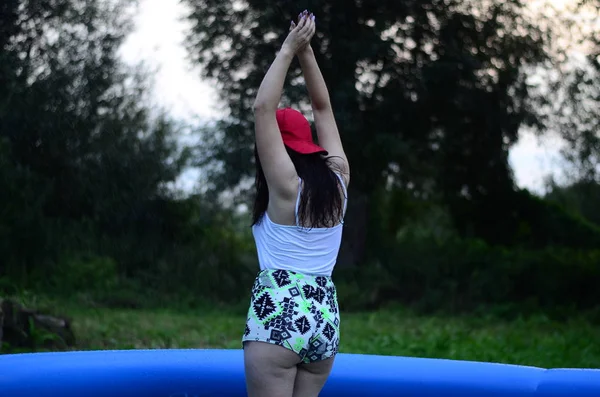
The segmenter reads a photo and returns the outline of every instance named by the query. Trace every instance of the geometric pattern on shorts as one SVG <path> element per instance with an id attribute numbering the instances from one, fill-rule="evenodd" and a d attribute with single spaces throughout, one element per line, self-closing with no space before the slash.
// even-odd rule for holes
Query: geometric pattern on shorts
<path id="1" fill-rule="evenodd" d="M 282 346 L 295 351 L 304 362 L 315 362 L 334 356 L 338 351 L 340 337 L 339 332 L 340 320 L 336 288 L 330 277 L 322 276 L 312 276 L 281 269 L 267 269 L 259 272 L 254 282 L 246 324 L 242 341 L 261 341 Z"/>

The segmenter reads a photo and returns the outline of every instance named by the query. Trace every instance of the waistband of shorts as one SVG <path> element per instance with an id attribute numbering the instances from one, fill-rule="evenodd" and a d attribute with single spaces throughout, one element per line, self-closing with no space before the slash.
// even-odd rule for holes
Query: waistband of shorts
<path id="1" fill-rule="evenodd" d="M 323 287 L 335 287 L 332 277 L 319 274 L 313 274 L 298 272 L 293 270 L 283 269 L 264 269 L 259 271 L 255 278 L 259 279 L 266 276 L 271 278 L 274 277 L 279 277 L 283 274 L 285 274 L 292 280 L 301 284 L 319 285 Z"/>
<path id="2" fill-rule="evenodd" d="M 284 269 L 280 269 L 274 268 L 272 269 L 263 269 L 258 272 L 257 276 L 265 274 L 272 274 L 276 272 L 284 272 L 295 276 L 299 276 L 307 280 L 325 279 L 328 281 L 332 281 L 332 277 L 326 275 L 312 274 Z"/>
<path id="3" fill-rule="evenodd" d="M 255 281 L 255 286 L 259 286 L 265 288 L 276 289 L 289 289 L 292 285 L 303 289 L 307 288 L 307 291 L 323 289 L 326 291 L 330 291 L 335 294 L 336 292 L 336 288 L 335 284 L 330 276 L 316 275 L 311 275 L 285 269 L 262 269 L 257 275 Z"/>

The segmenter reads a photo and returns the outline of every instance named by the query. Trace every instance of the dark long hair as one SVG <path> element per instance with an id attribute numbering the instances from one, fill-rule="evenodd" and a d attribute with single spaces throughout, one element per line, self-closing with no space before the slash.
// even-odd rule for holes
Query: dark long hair
<path id="1" fill-rule="evenodd" d="M 296 169 L 297 174 L 302 180 L 302 191 L 298 211 L 300 225 L 308 227 L 330 227 L 339 223 L 343 214 L 343 202 L 340 193 L 340 180 L 335 174 L 334 170 L 339 172 L 330 161 L 331 157 L 326 157 L 320 153 L 310 154 L 302 154 L 291 149 L 286 146 L 287 151 Z M 269 200 L 269 193 L 266 180 L 256 148 L 254 151 L 256 167 L 256 175 L 255 182 L 256 192 L 253 211 L 253 220 L 252 225 L 259 224 L 267 209 Z"/>

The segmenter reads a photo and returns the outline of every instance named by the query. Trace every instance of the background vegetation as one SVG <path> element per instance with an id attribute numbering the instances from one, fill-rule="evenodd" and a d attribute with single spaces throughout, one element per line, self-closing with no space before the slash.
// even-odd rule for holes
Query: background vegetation
<path id="1" fill-rule="evenodd" d="M 227 110 L 223 118 L 196 130 L 200 145 L 181 145 L 181 132 L 189 127 L 154 105 L 149 95 L 150 75 L 140 68 L 126 68 L 116 53 L 130 31 L 135 4 L 119 0 L 5 0 L 0 7 L 0 296 L 15 298 L 31 306 L 65 313 L 72 318 L 78 342 L 75 348 L 204 347 L 237 348 L 249 291 L 257 266 L 248 215 L 238 206 L 252 201 L 252 101 L 264 73 L 285 35 L 289 20 L 305 7 L 317 12 L 318 32 L 312 44 L 323 70 L 353 170 L 351 197 L 336 277 L 346 317 L 344 351 L 486 360 L 549 366 L 600 366 L 597 324 L 600 320 L 600 113 L 600 36 L 594 22 L 600 5 L 597 1 L 570 2 L 570 12 L 551 12 L 550 2 L 478 0 L 366 1 L 331 0 L 291 2 L 183 0 L 189 10 L 188 53 L 204 79 L 215 82 Z M 561 138 L 565 179 L 548 181 L 544 196 L 517 187 L 508 160 L 509 149 L 528 131 L 543 139 Z M 286 85 L 283 103 L 307 110 L 306 92 L 296 61 Z M 196 193 L 177 191 L 172 185 L 187 167 L 201 167 L 205 179 Z"/>

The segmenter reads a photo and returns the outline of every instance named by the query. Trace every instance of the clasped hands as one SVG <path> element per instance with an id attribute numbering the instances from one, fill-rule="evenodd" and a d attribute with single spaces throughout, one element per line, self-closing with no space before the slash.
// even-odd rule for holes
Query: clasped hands
<path id="1" fill-rule="evenodd" d="M 310 42 L 315 33 L 316 27 L 315 18 L 314 14 L 306 10 L 298 15 L 298 22 L 291 21 L 289 32 L 282 46 L 282 50 L 287 50 L 292 54 L 300 56 L 306 53 L 310 53 L 311 49 Z"/>

